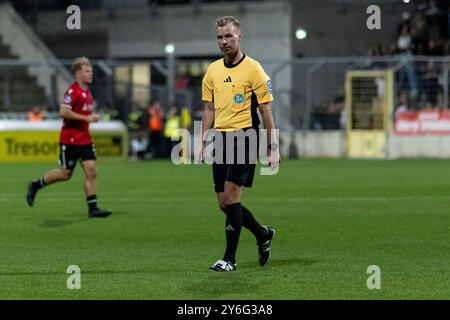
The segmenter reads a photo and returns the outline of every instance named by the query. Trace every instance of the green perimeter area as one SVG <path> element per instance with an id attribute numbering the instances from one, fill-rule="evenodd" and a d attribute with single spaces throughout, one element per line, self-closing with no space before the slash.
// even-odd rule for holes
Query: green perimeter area
<path id="1" fill-rule="evenodd" d="M 79 166 L 70 181 L 49 186 L 39 192 L 33 209 L 27 206 L 25 200 L 27 182 L 53 168 L 50 164 L 0 164 L 0 299 L 449 299 L 450 292 L 450 162 L 443 160 L 413 160 L 379 161 L 310 159 L 283 161 L 281 170 L 274 176 L 256 175 L 253 188 L 245 189 L 242 201 L 262 224 L 274 226 L 277 232 L 273 243 L 271 261 L 262 269 L 258 264 L 256 242 L 251 233 L 243 228 L 237 255 L 238 271 L 230 273 L 215 273 L 208 271 L 208 267 L 222 257 L 225 244 L 224 215 L 218 208 L 212 185 L 211 167 L 206 165 L 175 165 L 168 161 L 154 161 L 123 164 L 98 162 L 98 196 L 100 207 L 113 209 L 113 215 L 106 219 L 88 219 L 83 186 L 83 174 Z M 66 271 L 71 264 L 81 268 L 81 290 L 69 290 L 65 284 L 69 276 Z M 370 275 L 366 269 L 371 265 L 378 265 L 381 271 L 381 290 L 368 290 L 366 283 Z"/>

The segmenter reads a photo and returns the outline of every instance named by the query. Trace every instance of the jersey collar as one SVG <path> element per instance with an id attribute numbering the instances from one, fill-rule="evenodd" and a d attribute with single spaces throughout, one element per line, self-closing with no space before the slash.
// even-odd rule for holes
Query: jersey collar
<path id="1" fill-rule="evenodd" d="M 233 68 L 237 66 L 245 59 L 246 55 L 245 53 L 244 53 L 242 58 L 235 64 L 230 64 L 226 62 L 225 58 L 223 58 L 224 66 L 227 68 Z"/>
<path id="2" fill-rule="evenodd" d="M 90 88 L 88 87 L 85 88 L 81 86 L 78 82 L 79 81 L 75 81 L 75 83 L 81 90 L 86 91 Z"/>

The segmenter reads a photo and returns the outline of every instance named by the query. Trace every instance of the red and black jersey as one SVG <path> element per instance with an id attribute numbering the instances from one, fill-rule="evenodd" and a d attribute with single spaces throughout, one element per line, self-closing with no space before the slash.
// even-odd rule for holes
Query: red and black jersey
<path id="1" fill-rule="evenodd" d="M 93 111 L 93 98 L 89 88 L 83 88 L 75 81 L 66 92 L 64 96 L 63 104 L 69 106 L 74 113 L 85 115 L 91 115 Z M 60 141 L 61 144 L 87 145 L 92 143 L 89 131 L 89 123 L 85 121 L 75 120 L 63 119 L 63 125 L 61 130 Z"/>

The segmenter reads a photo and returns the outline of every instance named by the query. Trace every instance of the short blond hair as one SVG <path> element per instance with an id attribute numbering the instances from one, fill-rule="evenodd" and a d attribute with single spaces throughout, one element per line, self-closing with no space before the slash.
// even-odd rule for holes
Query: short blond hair
<path id="1" fill-rule="evenodd" d="M 86 65 L 87 66 L 92 66 L 91 62 L 90 61 L 87 57 L 78 57 L 80 58 L 76 58 L 72 64 L 71 68 L 74 74 L 77 71 L 82 69 L 82 66 Z"/>
<path id="2" fill-rule="evenodd" d="M 232 16 L 222 16 L 216 20 L 216 28 L 225 26 L 230 23 L 237 28 L 240 29 L 240 24 L 239 20 Z"/>

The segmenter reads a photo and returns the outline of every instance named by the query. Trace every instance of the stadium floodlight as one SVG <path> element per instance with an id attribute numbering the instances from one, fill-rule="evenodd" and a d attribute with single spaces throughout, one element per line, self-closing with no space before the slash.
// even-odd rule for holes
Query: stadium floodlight
<path id="1" fill-rule="evenodd" d="M 166 79 L 167 97 L 168 101 L 170 104 L 174 103 L 175 99 L 175 80 L 176 74 L 175 51 L 175 45 L 172 43 L 168 43 L 165 47 L 166 58 L 167 64 L 167 75 Z"/>
<path id="2" fill-rule="evenodd" d="M 403 0 L 403 2 L 407 4 L 408 2 L 409 4 L 410 0 Z"/>
<path id="3" fill-rule="evenodd" d="M 175 52 L 175 48 L 174 44 L 170 43 L 169 43 L 165 46 L 165 50 L 166 54 L 173 54 Z"/>
<path id="4" fill-rule="evenodd" d="M 302 40 L 306 38 L 307 36 L 307 32 L 303 29 L 300 28 L 296 30 L 296 37 L 298 40 Z"/>

